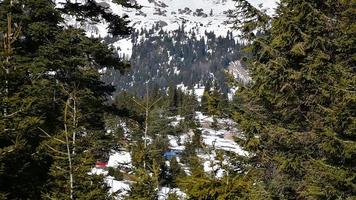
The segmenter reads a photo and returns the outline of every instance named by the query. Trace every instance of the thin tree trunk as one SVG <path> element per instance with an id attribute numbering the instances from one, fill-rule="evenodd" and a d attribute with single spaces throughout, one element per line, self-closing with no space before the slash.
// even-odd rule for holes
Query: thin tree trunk
<path id="1" fill-rule="evenodd" d="M 68 107 L 70 103 L 70 99 L 68 99 L 65 106 L 64 121 L 64 125 L 66 141 L 67 155 L 69 165 L 70 189 L 70 199 L 73 200 L 74 198 L 74 194 L 73 196 L 74 190 L 74 181 L 72 167 L 72 160 L 70 148 L 70 144 L 69 140 L 67 124 L 67 119 Z"/>
<path id="2" fill-rule="evenodd" d="M 144 146 L 145 156 L 146 156 L 147 142 L 148 126 L 149 109 L 149 98 L 148 85 L 146 82 L 146 98 L 145 115 L 145 125 L 144 138 L 145 136 L 144 142 Z M 146 158 L 144 160 L 144 169 L 146 169 Z"/>
<path id="3" fill-rule="evenodd" d="M 76 135 L 77 119 L 77 113 L 76 98 L 74 97 L 72 98 L 73 102 L 73 130 L 72 141 L 73 139 L 72 144 L 73 142 L 72 154 L 75 155 L 75 149 Z"/>
<path id="4" fill-rule="evenodd" d="M 142 107 L 145 111 L 145 120 L 144 137 L 144 152 L 146 156 L 147 143 L 148 133 L 148 121 L 150 109 L 157 103 L 162 99 L 162 97 L 155 101 L 154 103 L 150 104 L 149 103 L 149 94 L 148 85 L 146 82 L 146 100 L 145 105 L 140 103 L 134 99 L 133 100 L 136 104 Z M 144 166 L 144 169 L 146 169 L 146 160 L 145 158 L 143 162 Z"/>
<path id="5" fill-rule="evenodd" d="M 15 42 L 19 35 L 22 27 L 18 27 L 16 31 L 15 29 L 13 32 L 12 23 L 12 14 L 11 12 L 7 14 L 7 29 L 4 34 L 3 45 L 4 49 L 5 59 L 4 65 L 3 67 L 5 71 L 5 93 L 4 102 L 3 113 L 5 118 L 17 113 L 17 112 L 12 113 L 14 114 L 9 114 L 8 101 L 9 103 L 9 86 L 10 66 L 10 60 L 13 54 L 12 45 Z M 12 1 L 11 1 L 10 2 L 11 7 L 13 3 Z M 5 128 L 5 132 L 9 129 Z"/>
<path id="6" fill-rule="evenodd" d="M 10 12 L 7 16 L 7 33 L 5 33 L 4 43 L 4 47 L 6 59 L 5 62 L 5 67 L 4 65 L 6 75 L 5 76 L 5 103 L 3 110 L 5 119 L 8 115 L 8 111 L 9 87 L 9 80 L 8 80 L 10 72 L 9 66 L 10 64 L 11 51 L 12 35 L 12 27 L 11 22 L 12 24 L 12 17 Z"/>
<path id="7" fill-rule="evenodd" d="M 13 53 L 12 45 L 17 39 L 20 33 L 21 29 L 21 27 L 18 27 L 16 31 L 16 29 L 13 30 L 12 23 L 12 14 L 10 11 L 7 15 L 7 29 L 4 34 L 4 38 L 3 42 L 5 57 L 6 57 L 5 62 L 5 66 L 4 66 L 6 73 L 6 78 L 5 82 L 6 86 L 5 88 L 5 92 L 7 96 L 8 99 L 9 89 L 8 83 L 9 85 L 8 77 L 10 73 L 10 59 Z M 8 113 L 8 110 L 5 105 L 4 112 L 4 113 Z M 11 0 L 10 2 L 10 6 L 13 6 L 13 1 Z"/>

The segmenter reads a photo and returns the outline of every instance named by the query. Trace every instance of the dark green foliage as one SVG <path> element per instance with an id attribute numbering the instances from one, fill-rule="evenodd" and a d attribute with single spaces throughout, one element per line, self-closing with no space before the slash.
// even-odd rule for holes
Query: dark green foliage
<path id="1" fill-rule="evenodd" d="M 172 115 L 179 115 L 183 117 L 188 120 L 193 120 L 196 111 L 198 110 L 199 104 L 196 98 L 196 96 L 193 89 L 193 93 L 189 94 L 188 94 L 175 86 L 170 86 L 168 89 L 168 97 L 167 95 L 168 101 L 168 108 Z"/>
<path id="2" fill-rule="evenodd" d="M 163 109 L 157 108 L 151 112 L 149 119 L 149 123 L 148 132 L 153 138 L 158 136 L 160 137 L 164 137 L 168 135 L 176 135 L 175 130 L 175 128 L 171 125 L 172 119 L 169 118 L 169 112 L 168 112 Z"/>
<path id="3" fill-rule="evenodd" d="M 115 114 L 125 118 L 127 119 L 131 119 L 141 123 L 143 123 L 144 119 L 144 117 L 142 113 L 142 108 L 141 108 L 137 105 L 133 105 L 133 99 L 137 98 L 136 97 L 126 92 L 122 92 L 117 95 L 115 99 L 115 105 L 116 107 Z"/>
<path id="4" fill-rule="evenodd" d="M 126 198 L 126 200 L 153 200 L 157 199 L 157 196 L 156 185 L 154 182 L 153 178 L 144 171 L 139 169 L 135 174 L 136 174 L 136 182 L 133 184 L 131 188 L 129 197 Z"/>
<path id="5" fill-rule="evenodd" d="M 201 106 L 201 110 L 205 113 L 214 116 L 222 116 L 228 111 L 227 107 L 228 103 L 227 97 L 221 92 L 216 83 L 215 81 L 214 84 L 213 88 L 211 88 L 210 83 L 205 86 L 205 89 L 202 97 Z"/>
<path id="6" fill-rule="evenodd" d="M 45 156 L 41 156 L 35 153 L 39 143 L 44 140 L 40 136 L 39 131 L 37 127 L 43 124 L 43 111 L 49 108 L 49 100 L 46 86 L 48 86 L 48 81 L 28 74 L 37 74 L 37 70 L 31 64 L 33 56 L 43 41 L 38 41 L 38 35 L 30 33 L 31 29 L 38 28 L 37 31 L 49 29 L 55 31 L 57 27 L 50 27 L 51 24 L 60 22 L 60 17 L 54 9 L 53 4 L 46 1 L 40 1 L 34 6 L 32 1 L 24 1 L 25 6 L 23 9 L 18 3 L 11 7 L 8 0 L 0 3 L 0 38 L 1 42 L 0 51 L 0 117 L 0 161 L 1 165 L 0 180 L 0 191 L 7 194 L 7 198 L 12 199 L 18 198 L 23 199 L 29 198 L 36 199 L 41 195 L 41 190 L 47 178 L 48 174 L 41 172 L 49 170 L 49 158 Z M 9 52 L 4 45 L 6 31 L 10 31 L 13 37 L 12 49 Z M 38 11 L 38 16 L 29 12 L 26 16 L 22 13 L 32 9 Z M 42 38 L 50 40 L 54 36 L 50 34 L 44 34 Z M 12 30 L 8 30 L 7 26 L 10 19 Z M 28 180 L 33 180 L 32 184 L 28 184 Z M 33 48 L 30 53 L 27 49 Z M 37 18 L 43 16 L 44 18 Z"/>
<path id="7" fill-rule="evenodd" d="M 193 121 L 196 119 L 194 119 L 196 112 L 199 108 L 199 103 L 196 98 L 196 93 L 195 95 L 194 88 L 191 94 L 187 94 L 183 95 L 181 107 L 181 115 L 185 117 L 185 120 Z"/>
<path id="8" fill-rule="evenodd" d="M 92 175 L 88 176 L 88 172 L 93 168 L 93 164 L 96 161 L 92 152 L 87 150 L 87 147 L 93 147 L 94 140 L 90 137 L 95 134 L 91 134 L 84 137 L 77 137 L 76 142 L 76 153 L 72 155 L 74 182 L 74 198 L 79 199 L 109 199 L 108 188 L 103 181 L 103 176 L 99 175 Z M 46 186 L 46 190 L 43 190 L 43 194 L 42 198 L 46 198 L 69 199 L 69 184 L 68 163 L 63 154 L 58 152 L 59 151 L 65 152 L 65 146 L 53 140 L 45 143 L 45 150 L 47 150 L 53 158 L 52 166 L 49 173 L 50 177 Z M 57 135 L 57 139 L 64 139 L 64 132 L 63 135 Z M 54 148 L 57 150 L 47 149 L 50 147 Z"/>
<path id="9" fill-rule="evenodd" d="M 182 187 L 189 197 L 189 199 L 196 200 L 212 200 L 210 199 L 219 200 L 224 200 L 229 199 L 229 200 L 252 199 L 256 199 L 256 196 L 252 196 L 250 197 L 247 195 L 250 190 L 248 184 L 252 184 L 248 180 L 238 179 L 234 179 L 230 177 L 224 177 L 220 180 L 216 179 L 212 179 L 206 176 L 193 175 L 180 180 L 179 186 Z M 263 195 L 259 195 L 260 198 Z M 266 197 L 261 199 L 267 199 Z M 224 182 L 229 181 L 231 182 Z"/>
<path id="10" fill-rule="evenodd" d="M 171 178 L 171 182 L 170 180 L 169 186 L 172 188 L 177 187 L 177 182 L 176 184 L 177 179 L 181 178 L 185 176 L 185 173 L 180 165 L 177 160 L 176 157 L 173 157 L 171 161 L 170 160 L 169 175 Z"/>
<path id="11" fill-rule="evenodd" d="M 169 106 L 171 110 L 172 114 L 173 114 L 177 115 L 178 113 L 179 108 L 181 105 L 181 98 L 182 92 L 175 87 L 177 86 L 170 86 L 168 90 L 168 96 L 170 97 L 170 101 Z"/>
<path id="12" fill-rule="evenodd" d="M 88 173 L 95 162 L 93 152 L 97 155 L 98 150 L 103 150 L 96 135 L 103 134 L 99 131 L 104 129 L 103 115 L 105 110 L 104 102 L 106 101 L 106 96 L 113 91 L 112 87 L 105 85 L 100 79 L 99 69 L 105 66 L 120 67 L 120 60 L 113 56 L 113 52 L 102 44 L 97 40 L 87 38 L 81 30 L 73 29 L 67 29 L 58 34 L 52 44 L 45 45 L 39 49 L 39 57 L 35 60 L 41 65 L 46 66 L 47 70 L 57 72 L 51 77 L 47 77 L 53 82 L 52 86 L 57 96 L 58 100 L 68 98 L 73 101 L 72 110 L 66 111 L 62 110 L 63 115 L 63 120 L 74 120 L 76 124 L 66 125 L 69 129 L 71 135 L 77 135 L 70 138 L 73 142 L 73 152 L 76 151 L 72 156 L 74 168 L 79 170 L 73 171 L 75 188 L 74 193 L 74 198 L 85 198 L 85 193 L 83 189 L 88 189 L 87 191 L 101 190 L 101 193 L 105 194 L 102 180 L 93 185 L 94 179 L 86 174 Z M 50 197 L 63 198 L 68 194 L 69 190 L 66 186 L 66 181 L 56 181 L 59 179 L 68 180 L 68 176 L 64 173 L 59 171 L 58 167 L 65 170 L 68 162 L 62 159 L 55 158 L 50 173 L 52 182 L 49 186 L 49 193 Z M 49 143 L 46 147 L 55 149 L 62 152 L 66 152 L 65 145 Z M 56 103 L 59 108 L 63 106 L 63 102 L 57 101 Z M 65 141 L 61 133 L 56 138 L 61 138 Z M 94 59 L 96 64 L 92 64 Z M 59 123 L 59 129 L 62 127 Z M 64 155 L 55 155 L 59 157 Z M 104 147 L 106 144 L 101 143 Z M 89 192 L 88 195 L 93 195 Z"/>
<path id="13" fill-rule="evenodd" d="M 69 133 L 68 143 L 73 151 L 74 199 L 108 199 L 107 189 L 101 176 L 88 175 L 96 160 L 103 155 L 96 152 L 104 151 L 104 140 L 110 139 L 104 133 L 103 115 L 107 108 L 104 104 L 107 96 L 113 91 L 113 87 L 107 85 L 100 81 L 99 69 L 106 67 L 124 71 L 127 65 L 115 56 L 113 51 L 96 39 L 87 38 L 82 30 L 71 28 L 65 29 L 60 24 L 64 21 L 61 15 L 65 10 L 57 9 L 54 2 L 46 0 L 19 0 L 10 5 L 10 0 L 0 2 L 0 100 L 0 160 L 1 164 L 0 179 L 0 194 L 6 194 L 8 199 L 38 199 L 51 197 L 62 199 L 68 199 L 68 163 L 63 152 L 67 152 L 65 146 L 62 142 Z M 112 28 L 114 34 L 126 34 L 129 30 L 126 26 L 127 22 L 119 17 L 115 16 L 107 16 L 105 20 L 111 20 L 114 24 Z M 6 38 L 7 27 L 8 23 L 13 27 L 11 31 L 13 40 L 10 52 L 3 42 Z M 102 11 L 94 9 L 88 13 L 77 13 L 80 9 L 70 11 L 73 15 L 98 16 L 106 13 L 94 14 Z M 72 104 L 71 109 L 66 113 L 64 108 L 67 101 L 76 102 L 75 109 Z M 68 133 L 63 127 L 67 123 Z M 70 125 L 66 122 L 71 121 Z"/>
<path id="14" fill-rule="evenodd" d="M 199 148 L 198 149 L 203 147 L 202 144 L 202 131 L 199 129 L 194 129 L 193 133 L 194 133 L 193 137 L 192 138 L 192 144 L 195 148 Z"/>
<path id="15" fill-rule="evenodd" d="M 189 159 L 189 163 L 188 165 L 191 171 L 191 175 L 177 178 L 177 182 L 179 187 L 188 195 L 188 199 L 197 200 L 208 200 L 212 199 L 221 200 L 229 199 L 233 200 L 242 199 L 256 199 L 264 195 L 258 194 L 261 191 L 253 190 L 250 185 L 253 181 L 247 177 L 242 176 L 242 175 L 232 171 L 230 174 L 227 174 L 220 178 L 216 178 L 214 174 L 205 173 L 203 168 L 201 165 L 201 160 L 196 156 L 192 155 Z"/>
<path id="16" fill-rule="evenodd" d="M 157 137 L 153 140 L 152 144 L 149 144 L 145 150 L 143 143 L 143 141 L 141 141 L 141 143 L 136 145 L 132 145 L 132 161 L 134 166 L 138 168 L 144 168 L 144 163 L 146 163 L 147 168 L 152 166 L 154 162 L 156 162 L 160 165 L 164 164 L 164 160 L 163 156 L 164 152 L 168 149 L 168 142 L 165 138 L 161 137 Z"/>
<path id="17" fill-rule="evenodd" d="M 273 199 L 353 199 L 356 193 L 355 172 L 356 145 L 355 134 L 355 110 L 353 105 L 355 101 L 355 80 L 354 60 L 349 58 L 354 57 L 355 37 L 349 34 L 356 32 L 353 26 L 356 17 L 350 11 L 355 8 L 355 3 L 351 1 L 312 1 L 306 0 L 300 1 L 282 0 L 277 9 L 276 17 L 269 17 L 255 9 L 251 8 L 246 1 L 238 1 L 238 9 L 245 16 L 255 17 L 254 20 L 241 24 L 244 37 L 252 42 L 249 48 L 252 57 L 247 62 L 254 81 L 251 85 L 241 90 L 236 99 L 238 111 L 235 116 L 245 133 L 246 140 L 241 143 L 247 150 L 256 154 L 250 160 L 254 168 L 250 173 L 255 175 L 255 179 L 260 181 L 264 184 L 264 188 Z M 253 34 L 252 30 L 260 30 L 260 34 Z"/>
<path id="18" fill-rule="evenodd" d="M 193 168 L 193 169 L 198 168 L 200 169 L 201 167 L 200 163 L 195 161 L 198 159 L 197 156 L 197 150 L 201 149 L 199 148 L 201 147 L 197 146 L 190 141 L 185 141 L 184 145 L 185 147 L 185 148 L 181 154 L 181 163 L 182 163 Z M 200 144 L 200 137 L 197 142 Z M 196 138 L 198 138 L 197 136 Z"/>
<path id="19" fill-rule="evenodd" d="M 141 140 L 141 143 L 140 143 L 136 145 L 132 145 L 131 155 L 132 157 L 132 162 L 133 166 L 137 167 L 138 168 L 143 168 L 144 166 L 144 161 L 146 158 L 146 152 L 143 144 Z"/>
<path id="20" fill-rule="evenodd" d="M 112 150 L 119 150 L 120 148 L 127 147 L 129 141 L 125 130 L 122 126 L 128 121 L 122 120 L 124 119 L 120 117 L 115 115 L 106 115 L 105 119 L 107 132 L 104 137 L 107 138 L 104 142 L 103 149 L 99 150 L 98 155 L 103 155 L 107 154 Z M 110 156 L 108 156 L 104 158 L 108 158 Z"/>
<path id="21" fill-rule="evenodd" d="M 180 199 L 178 195 L 175 193 L 170 193 L 167 198 L 167 200 L 179 200 Z"/>
<path id="22" fill-rule="evenodd" d="M 130 33 L 131 29 L 128 25 L 129 21 L 126 20 L 127 16 L 121 17 L 112 13 L 106 8 L 100 5 L 93 0 L 88 0 L 83 3 L 74 3 L 67 1 L 60 10 L 66 14 L 73 15 L 77 17 L 79 21 L 91 20 L 99 22 L 101 18 L 108 22 L 109 24 L 108 28 L 108 32 L 112 34 L 113 36 L 126 35 Z M 123 1 L 117 1 L 116 3 L 126 6 L 132 6 L 128 3 Z"/>
<path id="23" fill-rule="evenodd" d="M 119 170 L 121 169 L 116 169 L 112 167 L 109 167 L 108 170 L 108 175 L 114 177 L 115 180 L 119 181 L 123 180 L 123 173 Z"/>

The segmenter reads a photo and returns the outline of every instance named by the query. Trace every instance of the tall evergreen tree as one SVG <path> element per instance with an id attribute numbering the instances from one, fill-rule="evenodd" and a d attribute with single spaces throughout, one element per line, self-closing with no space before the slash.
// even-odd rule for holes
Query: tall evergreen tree
<path id="1" fill-rule="evenodd" d="M 69 129 L 71 134 L 67 141 L 72 143 L 70 147 L 77 156 L 78 160 L 73 160 L 73 166 L 84 166 L 76 168 L 77 172 L 76 193 L 70 198 L 87 199 L 97 199 L 105 190 L 100 183 L 103 179 L 87 175 L 95 159 L 91 153 L 98 144 L 94 138 L 98 139 L 104 124 L 102 118 L 106 96 L 114 90 L 100 81 L 99 69 L 105 67 L 115 68 L 122 71 L 128 66 L 115 56 L 113 51 L 96 39 L 88 39 L 81 30 L 71 28 L 65 29 L 61 24 L 65 20 L 60 16 L 65 13 L 71 15 L 82 16 L 83 20 L 96 20 L 101 17 L 109 23 L 109 32 L 114 35 L 128 34 L 130 30 L 125 19 L 110 13 L 93 1 L 87 1 L 84 5 L 76 4 L 74 9 L 70 9 L 70 1 L 65 2 L 64 9 L 58 9 L 53 1 L 45 0 L 5 0 L 0 2 L 0 37 L 1 41 L 0 56 L 1 61 L 0 78 L 1 111 L 0 116 L 0 158 L 1 162 L 0 183 L 0 192 L 10 199 L 39 199 L 49 196 L 65 199 L 71 197 L 58 195 L 57 183 L 64 187 L 69 180 L 69 173 L 60 172 L 61 169 L 68 172 L 65 166 L 69 164 L 58 160 L 58 155 L 54 154 L 53 150 L 61 152 L 63 144 L 58 144 L 54 141 L 63 141 L 63 136 L 68 136 L 63 125 L 66 121 L 64 108 L 67 101 L 71 101 L 71 115 L 77 114 L 73 120 L 73 127 Z M 98 184 L 92 188 L 94 178 Z M 32 184 L 28 184 L 28 180 L 32 180 Z"/>
<path id="2" fill-rule="evenodd" d="M 72 174 L 73 178 L 71 189 L 73 198 L 83 199 L 87 198 L 91 199 L 95 189 L 86 190 L 93 186 L 100 188 L 102 183 L 91 180 L 92 176 L 86 176 L 95 161 L 93 154 L 93 142 L 96 134 L 104 134 L 99 131 L 104 129 L 103 116 L 105 108 L 104 103 L 108 94 L 114 90 L 110 86 L 106 86 L 100 79 L 99 69 L 106 66 L 109 67 L 121 63 L 113 56 L 113 52 L 104 45 L 98 40 L 86 38 L 82 31 L 75 29 L 67 29 L 58 34 L 55 41 L 51 44 L 41 47 L 37 61 L 55 73 L 50 79 L 54 90 L 59 101 L 55 102 L 58 107 L 66 107 L 62 109 L 63 117 L 58 120 L 63 121 L 64 125 L 58 127 L 58 131 L 64 129 L 64 133 L 55 133 L 50 144 L 45 146 L 51 150 L 55 149 L 57 154 L 54 158 L 50 175 L 53 183 L 58 185 L 50 184 L 51 197 L 62 198 L 71 191 L 67 188 L 68 192 L 66 194 L 66 184 L 68 177 L 65 172 Z M 60 157 L 60 152 L 70 153 L 72 166 L 68 166 L 67 160 L 62 161 Z M 68 152 L 66 145 L 56 144 L 52 143 L 57 140 L 59 136 L 62 141 L 70 141 L 71 152 Z M 64 105 L 62 99 L 67 99 Z M 57 180 L 67 180 L 63 182 Z M 103 59 L 105 55 L 107 59 Z"/>
<path id="3" fill-rule="evenodd" d="M 54 8 L 53 2 L 45 1 L 2 1 L 0 4 L 0 28 L 1 32 L 0 61 L 0 78 L 1 82 L 0 93 L 1 108 L 0 117 L 0 142 L 2 170 L 1 176 L 0 191 L 6 194 L 8 199 L 37 199 L 40 197 L 42 188 L 46 181 L 48 174 L 43 172 L 49 169 L 48 157 L 36 154 L 37 148 L 43 139 L 40 137 L 38 128 L 44 121 L 44 117 L 50 101 L 47 88 L 49 84 L 38 71 L 37 66 L 32 65 L 33 58 L 35 57 L 39 47 L 44 43 L 52 40 L 54 35 L 53 33 L 59 29 L 55 25 L 61 21 L 60 15 Z M 28 180 L 32 180 L 32 184 L 28 184 Z"/>
<path id="4" fill-rule="evenodd" d="M 261 183 L 267 194 L 265 199 L 354 199 L 356 191 L 355 154 L 356 147 L 355 126 L 355 80 L 354 57 L 355 37 L 350 35 L 355 33 L 354 27 L 355 22 L 354 11 L 355 5 L 354 1 L 331 0 L 321 1 L 301 0 L 303 1 L 281 0 L 279 4 L 274 17 L 270 17 L 252 6 L 245 0 L 237 0 L 238 4 L 237 11 L 233 12 L 237 19 L 236 23 L 243 32 L 243 37 L 250 42 L 249 48 L 251 56 L 247 63 L 253 79 L 251 85 L 239 91 L 237 98 L 239 102 L 238 111 L 235 116 L 243 129 L 246 140 L 241 141 L 242 145 L 254 155 L 250 160 L 253 167 L 248 174 L 254 177 L 257 183 Z"/>

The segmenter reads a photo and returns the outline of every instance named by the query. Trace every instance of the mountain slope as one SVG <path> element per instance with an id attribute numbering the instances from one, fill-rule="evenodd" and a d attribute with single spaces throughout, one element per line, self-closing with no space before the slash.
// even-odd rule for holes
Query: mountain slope
<path id="1" fill-rule="evenodd" d="M 116 87 L 118 91 L 127 91 L 142 94 L 142 85 L 149 82 L 151 87 L 157 87 L 164 91 L 168 86 L 177 85 L 189 88 L 200 88 L 208 82 L 217 80 L 223 92 L 227 93 L 229 89 L 225 83 L 224 70 L 233 62 L 241 58 L 240 47 L 238 40 L 238 32 L 231 30 L 232 24 L 228 23 L 228 11 L 234 8 L 235 2 L 230 0 L 129 0 L 133 4 L 141 5 L 142 9 L 124 8 L 110 0 L 96 0 L 95 2 L 109 11 L 122 16 L 127 15 L 133 30 L 132 35 L 125 37 L 111 37 L 106 30 L 108 25 L 103 22 L 94 25 L 90 21 L 78 22 L 71 17 L 67 16 L 66 24 L 84 28 L 89 36 L 104 38 L 107 43 L 117 50 L 119 56 L 131 61 L 132 67 L 129 73 L 124 76 L 114 71 L 106 72 L 103 79 Z M 258 4 L 261 0 L 252 0 L 253 4 Z M 57 6 L 60 2 L 65 0 L 57 0 Z M 83 2 L 86 0 L 77 0 L 76 2 Z"/>
<path id="2" fill-rule="evenodd" d="M 127 15 L 131 22 L 130 24 L 135 30 L 146 29 L 150 29 L 158 24 L 165 31 L 173 31 L 178 30 L 183 24 L 187 33 L 194 31 L 197 35 L 197 37 L 204 37 L 204 32 L 213 32 L 218 36 L 225 36 L 229 30 L 231 30 L 232 25 L 228 23 L 228 19 L 227 15 L 229 10 L 234 8 L 235 4 L 233 0 L 157 0 L 129 0 L 134 4 L 142 6 L 142 9 L 125 8 L 120 5 L 118 5 L 111 0 L 96 0 L 97 4 L 98 4 L 114 13 L 122 16 Z M 107 29 L 107 24 L 103 22 L 98 24 L 93 25 L 89 22 L 76 22 L 72 17 L 67 17 L 67 24 L 81 27 L 87 30 L 87 34 L 94 37 L 105 37 L 109 36 Z M 116 47 L 120 47 L 119 52 L 127 55 L 131 55 L 132 45 L 128 40 L 120 40 L 113 45 Z M 275 1 L 269 1 L 265 2 L 261 0 L 250 0 L 255 5 L 262 3 L 266 4 L 265 8 L 271 8 L 275 6 Z M 57 5 L 60 7 L 65 0 L 56 0 Z M 75 0 L 76 3 L 84 2 L 87 0 Z M 238 35 L 235 31 L 234 36 Z"/>

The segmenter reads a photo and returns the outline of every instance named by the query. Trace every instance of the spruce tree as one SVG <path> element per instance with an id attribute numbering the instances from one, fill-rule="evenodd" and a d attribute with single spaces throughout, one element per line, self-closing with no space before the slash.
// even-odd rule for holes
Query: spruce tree
<path id="1" fill-rule="evenodd" d="M 169 177 L 170 182 L 167 184 L 171 187 L 169 188 L 173 188 L 177 187 L 177 182 L 176 184 L 177 179 L 181 178 L 185 176 L 185 172 L 182 169 L 176 157 L 174 157 L 170 160 L 169 173 Z"/>
<path id="2" fill-rule="evenodd" d="M 142 169 L 138 169 L 135 173 L 136 175 L 135 182 L 132 186 L 128 197 L 124 199 L 129 200 L 154 200 L 158 198 L 157 194 L 156 185 L 154 182 L 154 178 L 149 175 Z"/>
<path id="3" fill-rule="evenodd" d="M 0 116 L 0 154 L 1 170 L 0 177 L 1 181 L 0 186 L 0 191 L 6 194 L 8 199 L 39 199 L 48 174 L 43 172 L 49 169 L 49 158 L 38 153 L 37 149 L 39 145 L 44 139 L 38 133 L 38 127 L 44 123 L 47 110 L 51 104 L 49 92 L 48 88 L 49 82 L 44 79 L 37 67 L 33 65 L 33 60 L 40 46 L 44 43 L 52 40 L 53 34 L 58 28 L 51 26 L 60 22 L 61 18 L 58 12 L 55 11 L 54 6 L 50 1 L 39 1 L 4 1 L 0 2 L 0 36 L 1 43 L 0 50 L 0 105 L 1 109 Z M 28 184 L 28 180 L 32 180 L 32 184 Z"/>
<path id="4" fill-rule="evenodd" d="M 106 193 L 102 178 L 88 175 L 95 160 L 92 153 L 100 146 L 97 140 L 99 135 L 104 133 L 103 113 L 106 109 L 104 105 L 107 97 L 114 89 L 100 81 L 99 69 L 105 67 L 118 69 L 122 71 L 128 66 L 115 56 L 114 52 L 97 39 L 90 39 L 80 30 L 71 28 L 65 29 L 61 24 L 65 20 L 60 16 L 64 13 L 77 16 L 82 15 L 82 20 L 95 20 L 101 17 L 111 24 L 109 28 L 112 35 L 128 34 L 130 30 L 127 26 L 128 21 L 118 16 L 111 14 L 107 10 L 100 7 L 93 1 L 87 1 L 94 9 L 90 9 L 85 5 L 77 5 L 71 10 L 68 6 L 70 2 L 66 2 L 65 9 L 59 9 L 53 1 L 43 0 L 5 0 L 0 2 L 0 37 L 1 41 L 0 56 L 1 65 L 0 76 L 1 113 L 0 124 L 1 175 L 0 192 L 10 199 L 39 199 L 50 196 L 65 199 L 70 196 L 60 196 L 59 189 L 56 184 L 65 187 L 69 174 L 62 171 L 67 165 L 57 157 L 53 150 L 61 152 L 64 145 L 58 141 L 63 141 L 66 132 L 64 126 L 64 108 L 67 100 L 77 103 L 74 110 L 78 111 L 71 129 L 71 136 L 68 141 L 74 144 L 70 146 L 77 156 L 74 162 L 77 178 L 76 193 L 72 198 L 85 199 L 92 199 L 105 198 Z M 11 49 L 5 41 L 9 39 L 11 34 Z M 32 180 L 32 184 L 28 184 L 28 180 Z M 99 184 L 93 186 L 92 181 Z"/>
<path id="5" fill-rule="evenodd" d="M 275 16 L 271 17 L 250 5 L 247 1 L 237 0 L 238 4 L 237 11 L 233 13 L 237 19 L 236 24 L 250 44 L 248 49 L 251 55 L 247 63 L 253 79 L 252 83 L 245 88 L 241 89 L 237 96 L 239 102 L 238 111 L 235 115 L 243 130 L 245 139 L 240 143 L 253 155 L 250 159 L 250 165 L 255 166 L 246 174 L 254 177 L 256 183 L 261 183 L 266 193 L 265 198 L 280 199 L 353 199 L 356 192 L 355 179 L 356 175 L 354 167 L 356 163 L 355 116 L 354 108 L 355 96 L 355 78 L 354 61 L 350 58 L 354 56 L 355 37 L 349 34 L 356 32 L 352 26 L 356 20 L 350 9 L 355 7 L 354 2 L 337 0 L 317 1 L 304 0 L 300 1 L 282 0 L 278 5 Z"/>
<path id="6" fill-rule="evenodd" d="M 206 85 L 205 83 L 203 95 L 201 99 L 201 110 L 203 113 L 207 113 L 208 111 L 208 103 L 210 96 L 211 90 L 210 92 L 211 88 L 211 83 L 209 82 L 208 81 Z"/>
<path id="7" fill-rule="evenodd" d="M 224 99 L 222 94 L 216 82 L 215 81 L 212 90 L 210 87 L 206 87 L 202 98 L 202 111 L 210 115 L 215 116 L 221 116 L 223 112 L 224 106 L 228 105 L 226 99 Z"/>

